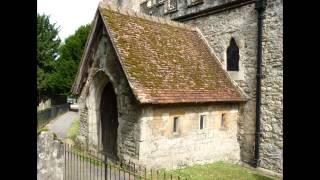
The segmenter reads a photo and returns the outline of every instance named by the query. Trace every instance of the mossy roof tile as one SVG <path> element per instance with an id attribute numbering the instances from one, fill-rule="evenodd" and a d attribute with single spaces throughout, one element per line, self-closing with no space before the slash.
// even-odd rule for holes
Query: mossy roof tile
<path id="1" fill-rule="evenodd" d="M 123 68 L 130 85 L 137 99 L 142 103 L 181 103 L 229 101 L 244 101 L 245 99 L 240 91 L 231 81 L 227 76 L 225 71 L 221 66 L 215 56 L 211 53 L 209 48 L 195 28 L 188 26 L 183 26 L 156 18 L 145 18 L 134 13 L 122 13 L 111 8 L 100 6 L 99 11 L 111 39 L 119 57 L 120 62 Z"/>

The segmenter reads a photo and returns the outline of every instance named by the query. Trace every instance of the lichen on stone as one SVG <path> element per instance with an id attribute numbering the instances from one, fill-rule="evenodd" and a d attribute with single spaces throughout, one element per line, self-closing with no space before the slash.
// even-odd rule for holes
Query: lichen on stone
<path id="1" fill-rule="evenodd" d="M 147 101 L 152 102 L 163 102 L 167 101 L 178 102 L 182 99 L 189 102 L 196 101 L 240 101 L 244 100 L 241 94 L 238 90 L 227 77 L 224 71 L 220 66 L 218 60 L 211 54 L 209 49 L 199 35 L 197 31 L 187 28 L 176 26 L 166 23 L 161 23 L 154 20 L 119 13 L 119 12 L 104 8 L 100 8 L 100 12 L 113 43 L 119 54 L 119 58 L 129 81 L 132 85 L 134 92 L 144 92 Z"/>

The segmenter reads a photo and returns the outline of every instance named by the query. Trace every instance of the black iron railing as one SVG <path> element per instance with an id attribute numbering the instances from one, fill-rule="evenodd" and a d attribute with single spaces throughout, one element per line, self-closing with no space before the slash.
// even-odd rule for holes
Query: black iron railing
<path id="1" fill-rule="evenodd" d="M 109 158 L 101 152 L 96 152 L 85 149 L 87 148 L 77 146 L 73 146 L 66 144 L 64 146 L 65 163 L 64 166 L 64 180 L 133 180 L 137 179 L 146 180 L 183 180 L 188 179 L 175 176 L 165 171 L 156 170 L 148 169 L 145 167 L 136 164 L 132 162 L 123 160 L 119 161 L 114 161 L 113 159 Z"/>

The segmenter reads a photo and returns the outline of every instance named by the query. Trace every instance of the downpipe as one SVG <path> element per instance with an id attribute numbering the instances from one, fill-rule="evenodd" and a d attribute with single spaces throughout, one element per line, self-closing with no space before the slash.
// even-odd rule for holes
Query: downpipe
<path id="1" fill-rule="evenodd" d="M 262 75 L 261 71 L 262 59 L 262 38 L 263 18 L 263 14 L 265 10 L 267 4 L 266 0 L 256 0 L 256 5 L 255 9 L 257 10 L 258 16 L 258 23 L 257 48 L 257 61 L 256 88 L 256 129 L 255 138 L 254 159 L 254 167 L 256 167 L 257 168 L 260 164 L 259 153 L 260 143 L 261 129 L 260 131 L 261 119 L 261 81 Z"/>

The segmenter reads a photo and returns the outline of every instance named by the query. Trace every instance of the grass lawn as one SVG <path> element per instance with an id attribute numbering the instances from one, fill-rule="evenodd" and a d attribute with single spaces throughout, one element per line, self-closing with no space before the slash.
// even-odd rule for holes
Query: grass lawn
<path id="1" fill-rule="evenodd" d="M 200 165 L 193 166 L 175 170 L 173 171 L 168 172 L 171 173 L 175 176 L 179 176 L 183 178 L 198 180 L 252 180 L 276 180 L 279 178 L 271 178 L 264 175 L 258 172 L 241 166 L 223 162 L 220 161 L 212 164 Z"/>
<path id="2" fill-rule="evenodd" d="M 79 132 L 80 127 L 80 123 L 79 119 L 75 119 L 72 123 L 69 129 L 68 128 L 68 132 L 67 134 L 68 138 L 69 138 L 74 141 L 75 141 L 75 139 Z"/>

